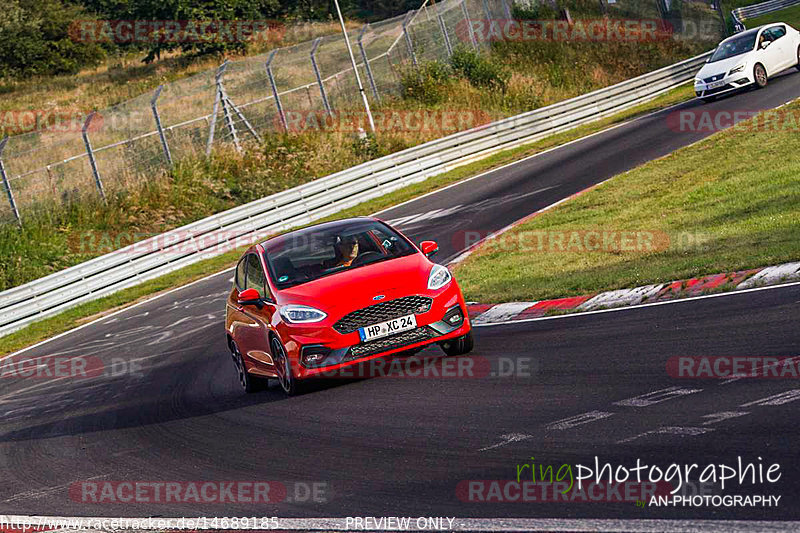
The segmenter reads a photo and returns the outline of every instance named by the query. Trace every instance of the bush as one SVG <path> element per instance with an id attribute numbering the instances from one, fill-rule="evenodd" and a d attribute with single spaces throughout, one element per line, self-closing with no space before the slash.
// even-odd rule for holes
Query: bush
<path id="1" fill-rule="evenodd" d="M 432 61 L 422 65 L 417 69 L 411 68 L 402 74 L 402 93 L 404 99 L 413 99 L 426 104 L 431 105 L 439 103 L 445 99 L 447 92 L 447 88 L 452 80 L 453 70 L 446 64 L 436 61 Z"/>
<path id="2" fill-rule="evenodd" d="M 105 56 L 104 50 L 95 43 L 79 42 L 70 38 L 69 33 L 70 24 L 76 20 L 89 18 L 81 7 L 66 3 L 61 0 L 7 0 L 0 12 L 0 77 L 24 77 L 33 75 L 68 74 L 77 73 L 82 67 L 97 65 Z"/>
<path id="3" fill-rule="evenodd" d="M 505 91 L 511 76 L 510 72 L 500 65 L 491 61 L 488 57 L 470 49 L 461 47 L 454 50 L 451 60 L 451 64 L 453 69 L 456 73 L 470 81 L 472 85 L 482 88 L 497 88 Z"/>

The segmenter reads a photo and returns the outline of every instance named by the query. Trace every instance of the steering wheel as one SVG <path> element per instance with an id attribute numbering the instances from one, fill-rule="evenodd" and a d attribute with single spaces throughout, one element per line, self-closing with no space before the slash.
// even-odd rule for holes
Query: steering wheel
<path id="1" fill-rule="evenodd" d="M 357 266 L 362 265 L 368 262 L 369 258 L 374 258 L 377 256 L 382 256 L 381 252 L 373 251 L 367 251 L 359 254 L 357 258 L 353 261 L 353 266 Z"/>

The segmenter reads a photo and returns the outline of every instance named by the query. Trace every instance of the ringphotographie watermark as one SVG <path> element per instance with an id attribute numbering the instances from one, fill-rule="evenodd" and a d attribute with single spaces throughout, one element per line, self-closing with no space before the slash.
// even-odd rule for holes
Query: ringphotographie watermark
<path id="1" fill-rule="evenodd" d="M 71 39 L 77 42 L 127 44 L 204 43 L 236 43 L 270 41 L 283 38 L 286 31 L 285 23 L 275 20 L 153 20 L 131 19 L 129 20 L 76 20 L 71 23 L 68 32 Z"/>

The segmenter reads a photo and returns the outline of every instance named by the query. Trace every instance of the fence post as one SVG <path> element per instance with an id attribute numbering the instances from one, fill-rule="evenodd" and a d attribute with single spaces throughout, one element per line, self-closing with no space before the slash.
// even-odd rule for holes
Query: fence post
<path id="1" fill-rule="evenodd" d="M 222 76 L 223 76 L 227 66 L 227 60 L 218 67 L 215 77 L 215 100 L 211 117 L 209 123 L 209 134 L 206 151 L 206 156 L 210 155 L 214 139 L 216 124 L 216 120 L 221 99 L 220 83 Z"/>
<path id="2" fill-rule="evenodd" d="M 151 107 L 157 128 L 164 153 L 164 154 L 169 165 L 172 167 L 173 163 L 171 155 L 157 108 L 157 101 L 162 91 L 164 86 L 160 85 L 156 90 L 151 101 Z"/>
<path id="3" fill-rule="evenodd" d="M 453 51 L 446 26 L 443 18 L 440 12 L 441 3 L 434 8 L 436 12 L 436 17 L 438 21 L 444 40 L 448 57 L 452 57 Z"/>
<path id="4" fill-rule="evenodd" d="M 97 111 L 92 111 L 88 116 L 82 128 L 82 136 L 85 145 L 95 181 L 98 190 L 103 201 L 106 202 L 106 197 L 103 185 L 88 135 L 88 128 Z"/>
<path id="5" fill-rule="evenodd" d="M 332 112 L 325 88 L 321 76 L 316 59 L 316 52 L 323 38 L 319 37 L 313 41 L 310 57 L 315 76 L 319 87 L 324 107 L 328 115 L 332 117 Z"/>
<path id="6" fill-rule="evenodd" d="M 474 33 L 474 31 L 470 17 L 469 11 L 466 2 L 466 0 L 462 0 L 461 5 L 462 11 L 464 16 L 465 22 L 468 28 L 468 31 L 471 43 L 476 50 L 479 48 Z"/>
<path id="7" fill-rule="evenodd" d="M 363 38 L 370 24 L 365 24 L 359 33 L 357 41 L 365 68 L 366 73 L 376 102 L 380 102 L 380 98 L 375 81 L 372 71 L 370 63 L 363 44 Z"/>
<path id="8" fill-rule="evenodd" d="M 21 220 L 10 185 L 5 169 L 2 158 L 3 152 L 8 140 L 8 135 L 0 143 L 0 176 L 3 182 L 11 208 L 18 224 L 22 226 Z"/>
<path id="9" fill-rule="evenodd" d="M 274 49 L 269 55 L 265 65 L 272 92 L 283 128 L 288 134 L 288 126 L 284 112 L 281 103 L 280 98 L 274 78 L 271 66 L 278 50 L 279 49 Z"/>
<path id="10" fill-rule="evenodd" d="M 232 104 L 226 93 L 221 78 L 218 84 L 218 89 L 220 96 L 220 100 L 222 107 L 224 122 L 232 138 L 237 151 L 241 152 L 242 150 L 231 114 L 231 110 Z"/>
<path id="11" fill-rule="evenodd" d="M 513 17 L 512 11 L 508 1 L 506 0 L 500 0 L 503 5 L 506 16 L 508 20 L 511 20 Z"/>
<path id="12" fill-rule="evenodd" d="M 414 50 L 413 44 L 408 29 L 408 25 L 410 18 L 414 15 L 415 11 L 412 10 L 407 13 L 404 19 L 402 24 L 403 32 L 405 39 L 409 55 L 415 68 L 418 67 L 417 59 Z"/>
<path id="13" fill-rule="evenodd" d="M 486 18 L 486 24 L 491 23 L 492 19 L 492 14 L 487 0 L 483 0 L 483 6 Z"/>

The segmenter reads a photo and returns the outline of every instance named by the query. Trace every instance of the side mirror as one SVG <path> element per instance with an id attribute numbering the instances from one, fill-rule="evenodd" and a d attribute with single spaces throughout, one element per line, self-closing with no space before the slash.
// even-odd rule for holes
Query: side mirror
<path id="1" fill-rule="evenodd" d="M 439 249 L 437 243 L 433 241 L 424 241 L 420 243 L 420 247 L 422 252 L 426 257 L 430 257 L 437 253 Z"/>
<path id="2" fill-rule="evenodd" d="M 770 45 L 772 41 L 765 41 L 761 43 L 760 48 L 761 50 L 765 49 Z"/>
<path id="3" fill-rule="evenodd" d="M 253 288 L 242 291 L 238 296 L 238 304 L 243 306 L 246 305 L 261 305 L 261 297 L 257 289 L 251 289 Z"/>

